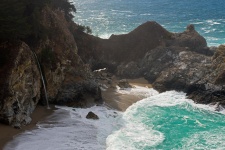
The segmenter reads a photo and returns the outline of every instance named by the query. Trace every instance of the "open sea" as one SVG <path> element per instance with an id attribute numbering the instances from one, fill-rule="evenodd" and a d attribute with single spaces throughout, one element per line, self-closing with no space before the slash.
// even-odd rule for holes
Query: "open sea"
<path id="1" fill-rule="evenodd" d="M 145 98 L 129 107 L 125 112 L 121 112 L 109 109 L 103 106 L 95 106 L 87 109 L 73 108 L 57 106 L 59 108 L 46 121 L 38 123 L 38 129 L 26 132 L 15 137 L 14 140 L 6 145 L 5 150 L 23 150 L 27 149 L 38 150 L 132 150 L 225 150 L 225 111 L 221 108 L 220 112 L 215 111 L 216 105 L 207 105 L 195 104 L 191 99 L 187 99 L 185 93 L 173 91 L 168 91 L 161 94 L 150 88 L 137 87 L 134 89 L 123 90 L 117 89 L 117 92 L 126 94 L 130 93 L 145 96 Z M 194 24 L 197 31 L 206 38 L 209 46 L 216 46 L 225 43 L 225 0 L 73 0 L 77 10 L 74 20 L 80 24 L 90 26 L 94 34 L 106 39 L 112 34 L 118 34 L 127 33 L 146 21 L 155 20 L 171 32 L 183 32 L 188 24 Z M 89 120 L 85 118 L 86 114 L 91 110 L 99 116 L 100 120 Z"/>
<path id="2" fill-rule="evenodd" d="M 225 4 L 225 0 L 71 0 L 75 5 L 77 9 L 74 20 L 78 23 L 82 25 L 90 26 L 93 32 L 93 34 L 103 38 L 108 38 L 112 34 L 118 34 L 127 33 L 131 31 L 138 26 L 147 21 L 153 20 L 159 23 L 168 30 L 172 32 L 181 32 L 185 30 L 188 24 L 194 24 L 197 31 L 206 38 L 209 46 L 217 46 L 221 44 L 225 43 L 225 10 L 224 8 Z"/>

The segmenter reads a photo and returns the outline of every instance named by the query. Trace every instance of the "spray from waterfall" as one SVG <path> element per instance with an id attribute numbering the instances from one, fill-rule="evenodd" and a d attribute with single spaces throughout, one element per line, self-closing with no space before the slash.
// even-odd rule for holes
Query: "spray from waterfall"
<path id="1" fill-rule="evenodd" d="M 44 90 L 45 96 L 46 101 L 47 109 L 50 109 L 49 105 L 47 92 L 46 88 L 46 84 L 44 79 L 42 70 L 40 64 L 39 60 L 36 54 L 33 50 L 31 50 L 35 59 L 38 66 L 39 71 L 41 78 Z"/>

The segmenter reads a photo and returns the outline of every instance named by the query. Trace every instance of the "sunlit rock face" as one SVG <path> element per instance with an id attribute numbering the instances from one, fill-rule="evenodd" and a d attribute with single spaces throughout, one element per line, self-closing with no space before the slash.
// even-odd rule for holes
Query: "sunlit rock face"
<path id="1" fill-rule="evenodd" d="M 101 91 L 92 70 L 105 68 L 112 74 L 116 75 L 122 78 L 133 78 L 144 77 L 160 92 L 171 90 L 185 91 L 193 99 L 198 102 L 203 103 L 219 102 L 224 105 L 224 84 L 225 80 L 224 65 L 224 45 L 217 48 L 208 48 L 206 41 L 195 29 L 193 25 L 189 25 L 185 31 L 181 33 L 171 33 L 157 23 L 153 21 L 146 22 L 127 34 L 119 35 L 113 35 L 108 39 L 103 39 L 89 35 L 79 30 L 78 26 L 72 22 L 68 22 L 65 18 L 63 12 L 46 7 L 43 11 L 40 18 L 43 26 L 48 30 L 53 32 L 47 33 L 46 37 L 37 42 L 32 48 L 33 51 L 36 52 L 39 59 L 46 83 L 48 98 L 50 103 L 59 104 L 65 104 L 76 107 L 84 107 L 89 106 L 93 103 L 102 103 Z M 31 120 L 30 115 L 35 108 L 38 102 L 45 104 L 44 94 L 40 76 L 36 63 L 31 53 L 31 48 L 25 42 L 20 42 L 16 44 L 5 43 L 0 45 L 4 53 L 0 56 L 7 56 L 7 59 L 1 59 L 0 70 L 0 84 L 1 88 L 0 111 L 0 121 L 14 126 L 19 128 L 23 124 L 28 124 Z M 7 51 L 7 55 L 3 54 Z"/>
<path id="2" fill-rule="evenodd" d="M 3 58 L 6 60 L 1 59 L 0 74 L 1 78 L 0 83 L 1 88 L 0 91 L 0 121 L 14 126 L 19 128 L 21 124 L 28 124 L 31 120 L 30 115 L 35 108 L 40 98 L 40 93 L 41 85 L 39 72 L 34 58 L 30 49 L 24 42 L 19 42 L 15 44 L 7 43 L 1 45 L 1 56 L 3 57 L 7 55 L 9 57 Z"/>
<path id="3" fill-rule="evenodd" d="M 222 105 L 224 100 L 223 83 L 225 78 L 223 69 L 224 63 L 224 59 L 223 52 L 224 46 L 220 46 L 219 48 L 209 48 L 204 37 L 201 36 L 195 29 L 193 25 L 188 25 L 186 30 L 181 33 L 171 33 L 155 22 L 151 21 L 143 24 L 127 34 L 119 35 L 113 35 L 108 39 L 101 39 L 86 35 L 83 36 L 91 43 L 90 47 L 86 48 L 82 44 L 78 44 L 78 49 L 82 48 L 81 57 L 91 61 L 87 62 L 94 68 L 103 68 L 105 67 L 122 78 L 131 78 L 144 77 L 159 91 L 175 90 L 187 92 L 190 98 L 191 98 L 198 102 L 203 103 L 220 102 Z"/>
<path id="4" fill-rule="evenodd" d="M 41 70 L 43 74 L 47 89 L 47 96 L 50 103 L 84 107 L 92 105 L 95 103 L 101 103 L 102 101 L 100 89 L 92 74 L 91 70 L 88 64 L 85 64 L 78 54 L 78 51 L 76 43 L 74 39 L 74 35 L 71 31 L 72 28 L 77 28 L 75 24 L 66 20 L 63 12 L 46 7 L 42 12 L 40 18 L 42 23 L 46 30 L 51 31 L 46 33 L 46 37 L 38 41 L 30 47 L 24 42 L 10 43 L 0 43 L 1 52 L 0 77 L 1 75 L 0 84 L 1 89 L 0 102 L 0 122 L 8 124 L 20 129 L 22 124 L 28 124 L 31 120 L 30 116 L 38 103 L 46 104 L 45 94 L 43 88 L 40 73 L 37 66 L 37 61 L 34 59 L 32 51 L 36 53 L 41 65 Z"/>

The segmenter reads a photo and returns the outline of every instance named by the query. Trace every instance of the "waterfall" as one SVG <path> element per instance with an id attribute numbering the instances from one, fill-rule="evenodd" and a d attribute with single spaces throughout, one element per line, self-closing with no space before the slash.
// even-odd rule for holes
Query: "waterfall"
<path id="1" fill-rule="evenodd" d="M 45 96 L 47 107 L 47 109 L 50 109 L 48 99 L 47 93 L 45 80 L 44 79 L 42 70 L 40 64 L 39 60 L 36 54 L 33 50 L 31 50 L 36 61 L 38 67 L 42 82 L 44 90 Z"/>

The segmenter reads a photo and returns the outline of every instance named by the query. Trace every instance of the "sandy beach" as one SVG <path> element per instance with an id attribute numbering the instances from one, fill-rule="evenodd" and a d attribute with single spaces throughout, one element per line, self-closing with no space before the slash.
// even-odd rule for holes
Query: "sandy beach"
<path id="1" fill-rule="evenodd" d="M 22 129 L 15 129 L 9 126 L 2 124 L 0 124 L 0 149 L 3 149 L 7 142 L 11 141 L 14 137 L 14 136 L 24 132 L 24 131 L 31 130 L 36 128 L 36 124 L 40 121 L 43 121 L 54 112 L 55 107 L 51 106 L 52 109 L 48 109 L 47 110 L 45 106 L 37 106 L 37 107 L 32 115 L 32 120 L 31 124 L 22 127 Z M 138 101 L 144 98 L 145 97 L 135 95 L 127 94 L 122 94 L 117 92 L 115 87 L 118 80 L 116 79 L 112 82 L 114 82 L 114 86 L 110 87 L 106 91 L 102 91 L 102 96 L 104 100 L 106 105 L 113 109 L 115 109 L 121 111 L 125 111 L 129 106 Z M 140 79 L 131 79 L 127 81 L 133 86 L 141 86 L 151 88 L 151 84 L 147 83 L 149 82 L 143 78 L 138 78 Z"/>
<path id="2" fill-rule="evenodd" d="M 143 96 L 139 96 L 130 94 L 123 94 L 116 92 L 116 91 L 115 87 L 111 87 L 104 91 L 102 92 L 102 96 L 106 104 L 107 105 L 111 108 L 116 109 L 120 111 L 124 111 L 130 106 L 134 103 L 135 103 L 140 100 L 144 98 Z M 147 83 L 149 82 L 143 78 L 139 78 L 137 79 L 129 79 L 128 82 L 133 86 L 139 86 L 151 88 L 152 87 L 151 84 Z M 118 82 L 116 79 L 115 83 Z"/>
<path id="3" fill-rule="evenodd" d="M 46 106 L 37 106 L 35 110 L 31 116 L 32 120 L 32 121 L 29 125 L 25 126 L 24 126 L 20 129 L 16 129 L 10 126 L 2 124 L 0 124 L 0 150 L 2 150 L 6 143 L 13 139 L 15 135 L 22 133 L 25 131 L 34 129 L 36 128 L 36 124 L 40 121 L 43 121 L 45 118 L 53 113 L 55 108 L 54 106 L 50 106 L 51 108 L 52 109 L 47 109 Z"/>

